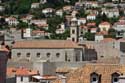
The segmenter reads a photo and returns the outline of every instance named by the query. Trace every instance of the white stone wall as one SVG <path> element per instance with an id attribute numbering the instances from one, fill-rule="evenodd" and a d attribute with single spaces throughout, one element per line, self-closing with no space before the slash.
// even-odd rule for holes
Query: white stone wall
<path id="1" fill-rule="evenodd" d="M 21 81 L 21 76 L 17 76 L 16 79 L 16 83 L 29 83 L 29 77 L 23 76 L 22 75 L 22 79 Z"/>
<path id="2" fill-rule="evenodd" d="M 12 59 L 15 61 L 17 61 L 21 59 L 26 59 L 31 61 L 38 60 L 48 60 L 52 62 L 64 62 L 65 60 L 65 54 L 67 54 L 67 60 L 71 61 L 71 62 L 75 60 L 74 57 L 75 59 L 75 55 L 77 51 L 77 49 L 64 49 L 66 48 L 60 49 L 25 49 L 21 48 L 23 49 L 12 49 Z M 17 53 L 21 53 L 20 57 L 17 56 Z M 30 53 L 30 57 L 27 57 L 27 53 Z M 40 53 L 40 57 L 37 57 L 37 53 Z M 47 53 L 50 53 L 50 57 L 47 57 Z M 56 56 L 57 53 L 60 53 L 59 57 Z M 80 49 L 81 51 L 82 53 L 82 49 Z"/>

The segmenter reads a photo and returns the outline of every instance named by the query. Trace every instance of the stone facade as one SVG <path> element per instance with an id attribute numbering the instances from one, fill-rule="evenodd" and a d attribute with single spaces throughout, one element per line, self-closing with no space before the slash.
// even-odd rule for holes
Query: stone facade
<path id="1" fill-rule="evenodd" d="M 81 52 L 78 52 L 82 50 L 72 49 L 64 49 L 66 48 L 62 49 L 44 49 L 40 48 L 42 49 L 12 49 L 12 58 L 13 60 L 17 60 L 26 59 L 30 61 L 39 60 L 49 60 L 51 62 L 56 62 L 60 61 L 58 62 L 70 61 L 73 62 L 71 61 L 76 61 L 75 57 L 77 56 L 75 55 Z M 81 54 L 82 56 L 82 51 Z M 66 57 L 67 55 L 67 59 Z"/>
<path id="2" fill-rule="evenodd" d="M 25 47 L 25 41 L 24 42 L 24 48 L 23 46 L 19 47 L 21 46 L 18 47 L 18 45 L 16 49 L 16 47 L 13 47 L 11 51 L 12 53 L 12 59 L 13 61 L 17 61 L 24 60 L 24 59 L 28 61 L 34 62 L 36 60 L 44 60 L 52 62 L 71 62 L 82 61 L 83 59 L 82 60 L 83 54 L 83 49 L 82 47 L 78 48 L 77 49 L 77 44 L 76 47 L 72 47 L 70 49 L 70 45 L 69 44 L 72 43 L 73 42 L 69 42 L 70 43 L 63 41 L 62 40 L 62 45 L 61 45 L 61 41 L 58 42 L 58 44 L 56 40 L 53 41 L 53 43 L 50 39 L 47 44 L 46 42 L 48 41 L 45 41 L 44 43 L 40 41 L 33 43 L 30 44 L 32 45 L 36 43 L 43 44 L 40 46 L 44 46 L 42 47 L 38 47 L 36 44 L 36 47 L 31 47 L 28 45 L 26 45 L 30 47 Z M 47 46 L 48 47 L 43 47 L 45 46 L 43 45 Z M 69 46 L 67 47 L 64 46 Z M 75 44 L 74 42 L 73 44 Z M 60 46 L 62 46 L 64 47 L 62 47 Z M 50 45 L 47 45 L 48 44 Z M 56 47 L 53 47 L 54 46 Z M 72 46 L 72 44 L 71 45 Z"/>

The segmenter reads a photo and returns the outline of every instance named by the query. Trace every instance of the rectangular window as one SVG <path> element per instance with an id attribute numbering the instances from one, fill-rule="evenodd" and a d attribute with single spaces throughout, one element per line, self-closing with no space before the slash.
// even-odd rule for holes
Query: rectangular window
<path id="1" fill-rule="evenodd" d="M 67 60 L 68 56 L 67 58 L 67 52 L 65 52 L 65 61 L 69 61 Z"/>
<path id="2" fill-rule="evenodd" d="M 75 41 L 75 38 L 72 38 L 72 41 Z"/>
<path id="3" fill-rule="evenodd" d="M 27 52 L 26 57 L 30 57 L 30 53 L 28 53 Z"/>
<path id="4" fill-rule="evenodd" d="M 41 57 L 40 56 L 40 53 L 37 53 L 37 58 Z"/>
<path id="5" fill-rule="evenodd" d="M 17 57 L 20 57 L 21 55 L 21 53 L 17 53 Z"/>
<path id="6" fill-rule="evenodd" d="M 23 76 L 21 76 L 21 81 L 23 81 Z"/>
<path id="7" fill-rule="evenodd" d="M 72 34 L 75 34 L 75 30 L 72 30 Z"/>

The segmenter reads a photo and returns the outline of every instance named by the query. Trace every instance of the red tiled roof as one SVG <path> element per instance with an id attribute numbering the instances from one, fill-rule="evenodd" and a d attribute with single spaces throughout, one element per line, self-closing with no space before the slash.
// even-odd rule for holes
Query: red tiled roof
<path id="1" fill-rule="evenodd" d="M 82 48 L 76 44 L 78 43 L 73 42 L 69 40 L 41 40 L 39 41 L 19 41 L 15 42 L 15 45 L 14 43 L 13 48 Z"/>
<path id="2" fill-rule="evenodd" d="M 87 23 L 87 26 L 96 26 L 96 23 L 94 22 L 90 23 Z"/>
<path id="3" fill-rule="evenodd" d="M 102 22 L 98 25 L 112 25 L 108 22 Z"/>
<path id="4" fill-rule="evenodd" d="M 97 34 L 104 35 L 108 35 L 108 32 L 106 31 L 100 31 L 102 32 L 98 32 Z"/>
<path id="5" fill-rule="evenodd" d="M 98 29 L 96 28 L 91 28 L 91 30 L 95 30 L 94 31 Z"/>
<path id="6" fill-rule="evenodd" d="M 125 25 L 125 22 L 116 22 L 115 25 Z"/>
<path id="7" fill-rule="evenodd" d="M 10 76 L 12 75 L 23 76 L 36 75 L 38 74 L 38 71 L 36 70 L 30 70 L 26 68 L 7 68 L 7 75 Z"/>

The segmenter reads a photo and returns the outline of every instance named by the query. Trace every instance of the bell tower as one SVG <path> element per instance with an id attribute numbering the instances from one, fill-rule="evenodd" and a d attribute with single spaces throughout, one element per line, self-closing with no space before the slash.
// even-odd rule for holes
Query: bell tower
<path id="1" fill-rule="evenodd" d="M 71 20 L 70 29 L 70 37 L 73 42 L 78 42 L 78 22 L 76 18 L 74 18 Z"/>

